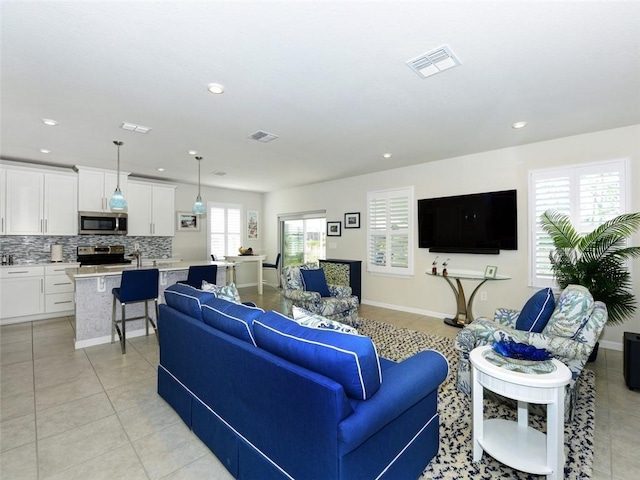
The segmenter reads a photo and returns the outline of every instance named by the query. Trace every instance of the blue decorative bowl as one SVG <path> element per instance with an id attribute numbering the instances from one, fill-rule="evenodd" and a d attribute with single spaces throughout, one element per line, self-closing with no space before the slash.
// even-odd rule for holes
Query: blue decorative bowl
<path id="1" fill-rule="evenodd" d="M 540 349 L 527 344 L 510 341 L 498 341 L 493 344 L 493 350 L 502 356 L 517 360 L 536 361 L 545 361 L 551 359 L 551 354 L 545 349 Z"/>

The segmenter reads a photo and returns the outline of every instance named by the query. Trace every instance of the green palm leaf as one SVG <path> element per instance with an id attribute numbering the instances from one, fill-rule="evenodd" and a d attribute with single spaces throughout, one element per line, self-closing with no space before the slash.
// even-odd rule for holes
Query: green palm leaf
<path id="1" fill-rule="evenodd" d="M 632 315 L 636 310 L 635 296 L 630 292 L 631 284 L 631 277 L 626 264 L 627 259 L 640 257 L 640 247 L 626 245 L 626 239 L 640 228 L 640 213 L 622 214 L 602 224 L 589 233 L 582 235 L 573 226 L 568 216 L 559 212 L 548 210 L 542 214 L 540 220 L 543 230 L 550 236 L 555 248 L 549 255 L 553 274 L 559 287 L 564 288 L 570 284 L 578 284 L 587 287 L 595 299 L 606 303 L 608 312 L 608 323 L 615 325 L 621 323 Z"/>

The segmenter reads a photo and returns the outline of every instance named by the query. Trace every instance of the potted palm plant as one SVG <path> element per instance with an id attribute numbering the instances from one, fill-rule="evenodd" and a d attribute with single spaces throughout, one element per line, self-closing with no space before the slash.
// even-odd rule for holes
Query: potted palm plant
<path id="1" fill-rule="evenodd" d="M 594 299 L 605 303 L 608 311 L 608 324 L 616 325 L 622 323 L 636 311 L 635 296 L 630 292 L 631 276 L 626 263 L 628 259 L 640 256 L 640 246 L 627 246 L 626 241 L 640 226 L 640 212 L 620 215 L 604 223 L 589 233 L 581 234 L 575 229 L 567 215 L 549 209 L 541 217 L 541 225 L 545 232 L 549 234 L 555 248 L 550 254 L 551 268 L 558 286 L 563 289 L 570 284 L 578 284 L 588 288 Z"/>

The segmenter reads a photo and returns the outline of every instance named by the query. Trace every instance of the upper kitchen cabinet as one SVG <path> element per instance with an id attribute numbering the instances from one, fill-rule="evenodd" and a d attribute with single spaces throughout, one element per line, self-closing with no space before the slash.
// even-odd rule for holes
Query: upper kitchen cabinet
<path id="1" fill-rule="evenodd" d="M 78 210 L 92 212 L 109 212 L 109 200 L 112 196 L 117 184 L 117 172 L 90 167 L 76 166 L 78 174 Z M 124 172 L 120 171 L 120 190 L 128 203 L 128 178 L 129 172 Z"/>
<path id="2" fill-rule="evenodd" d="M 0 235 L 6 235 L 6 170 L 4 167 L 0 167 Z"/>
<path id="3" fill-rule="evenodd" d="M 163 184 L 158 184 L 129 180 L 127 198 L 128 206 L 128 236 L 174 236 L 175 232 L 174 222 L 175 210 L 174 200 L 175 196 L 175 186 Z"/>
<path id="4" fill-rule="evenodd" d="M 77 235 L 77 177 L 75 173 L 46 171 L 39 169 L 17 168 L 6 168 L 6 221 L 5 234 L 10 235 Z"/>

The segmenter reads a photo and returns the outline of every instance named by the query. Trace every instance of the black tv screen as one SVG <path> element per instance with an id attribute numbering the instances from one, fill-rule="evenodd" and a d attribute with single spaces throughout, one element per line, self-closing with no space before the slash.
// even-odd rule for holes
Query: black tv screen
<path id="1" fill-rule="evenodd" d="M 516 190 L 503 191 L 418 200 L 418 239 L 420 248 L 429 248 L 431 252 L 458 253 L 497 254 L 502 250 L 517 250 L 517 211 Z"/>

